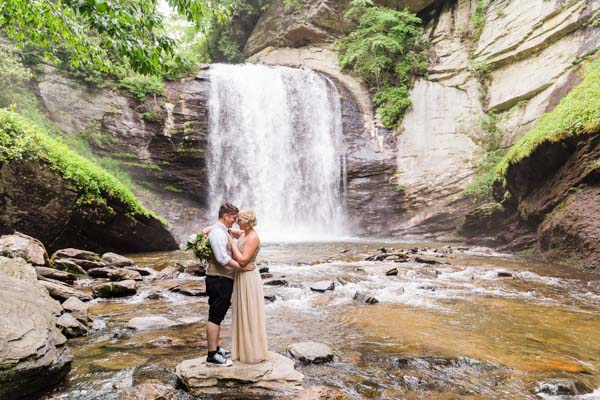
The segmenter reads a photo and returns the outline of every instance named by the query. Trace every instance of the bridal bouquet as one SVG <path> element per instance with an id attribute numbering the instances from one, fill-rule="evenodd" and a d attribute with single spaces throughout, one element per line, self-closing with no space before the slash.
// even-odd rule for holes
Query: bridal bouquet
<path id="1" fill-rule="evenodd" d="M 212 250 L 208 236 L 202 233 L 198 233 L 196 234 L 192 234 L 188 239 L 185 244 L 185 250 L 192 250 L 195 256 L 203 263 L 207 262 L 213 254 Z"/>

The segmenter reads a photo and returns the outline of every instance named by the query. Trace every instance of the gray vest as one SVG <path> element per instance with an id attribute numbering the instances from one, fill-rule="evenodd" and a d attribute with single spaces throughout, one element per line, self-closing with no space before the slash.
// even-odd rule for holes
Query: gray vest
<path id="1" fill-rule="evenodd" d="M 208 266 L 206 274 L 212 276 L 221 276 L 229 278 L 234 280 L 234 270 L 229 271 L 224 267 L 218 263 L 214 256 L 211 256 L 208 262 Z M 227 228 L 220 224 L 215 224 L 213 229 L 221 229 L 228 236 Z M 226 251 L 229 256 L 233 258 L 233 253 L 230 245 L 227 243 Z"/>

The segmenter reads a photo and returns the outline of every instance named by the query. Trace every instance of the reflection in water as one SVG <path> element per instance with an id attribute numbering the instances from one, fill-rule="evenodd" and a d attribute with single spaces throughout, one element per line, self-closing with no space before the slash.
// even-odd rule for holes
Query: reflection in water
<path id="1" fill-rule="evenodd" d="M 600 350 L 596 340 L 600 327 L 600 294 L 585 284 L 591 277 L 564 268 L 495 254 L 485 250 L 449 253 L 437 258 L 442 264 L 428 265 L 414 263 L 364 262 L 365 256 L 379 247 L 380 243 L 325 243 L 321 244 L 266 245 L 260 261 L 276 277 L 283 277 L 290 283 L 288 287 L 266 288 L 266 292 L 276 294 L 276 301 L 267 304 L 269 343 L 273 350 L 284 354 L 289 343 L 311 340 L 327 343 L 334 348 L 336 358 L 333 363 L 298 367 L 306 376 L 304 386 L 323 385 L 338 388 L 350 398 L 416 398 L 439 399 L 470 398 L 532 398 L 536 382 L 559 378 L 571 379 L 590 391 L 600 386 Z M 145 281 L 138 297 L 111 301 L 95 300 L 89 312 L 106 322 L 106 331 L 69 341 L 76 358 L 68 382 L 55 394 L 55 398 L 76 399 L 111 398 L 108 394 L 148 380 L 174 386 L 173 368 L 178 362 L 205 354 L 206 299 L 171 293 L 168 288 L 191 276 L 186 274 L 174 281 Z M 174 328 L 136 332 L 126 329 L 128 319 L 145 315 L 159 315 L 174 319 L 186 316 L 201 316 L 202 322 Z M 134 258 L 140 265 L 161 268 L 170 263 L 189 260 L 187 253 L 155 253 Z M 311 283 L 323 280 L 336 281 L 336 290 L 324 294 L 310 291 Z M 376 297 L 381 303 L 374 305 L 359 304 L 352 299 L 357 291 Z M 222 328 L 225 344 L 230 342 L 231 327 L 229 317 Z M 386 276 L 385 272 L 394 267 L 398 269 L 398 276 Z M 394 247 L 411 247 L 415 245 L 394 244 Z"/>

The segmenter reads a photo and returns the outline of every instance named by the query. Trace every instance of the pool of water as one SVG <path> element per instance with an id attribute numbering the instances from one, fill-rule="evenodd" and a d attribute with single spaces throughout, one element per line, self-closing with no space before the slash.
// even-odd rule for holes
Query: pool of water
<path id="1" fill-rule="evenodd" d="M 363 242 L 299 243 L 264 244 L 259 259 L 261 266 L 268 266 L 272 274 L 289 282 L 286 287 L 266 287 L 264 292 L 276 295 L 276 301 L 266 303 L 269 343 L 271 350 L 284 354 L 289 344 L 301 341 L 316 341 L 328 344 L 335 351 L 334 363 L 297 367 L 305 375 L 304 386 L 322 385 L 338 389 L 350 399 L 376 399 L 417 398 L 438 399 L 537 398 L 533 390 L 538 382 L 565 379 L 575 381 L 582 392 L 592 392 L 600 387 L 600 285 L 593 284 L 600 278 L 562 266 L 536 262 L 527 258 L 495 253 L 487 248 L 447 248 L 445 244 L 426 243 Z M 90 312 L 103 328 L 85 337 L 70 340 L 69 345 L 74 354 L 73 367 L 65 383 L 48 397 L 58 399 L 117 399 L 123 391 L 138 383 L 157 382 L 175 387 L 174 366 L 183 360 L 206 354 L 205 326 L 207 314 L 206 298 L 186 296 L 168 291 L 169 286 L 186 281 L 204 279 L 183 273 L 174 281 L 145 280 L 134 297 L 116 300 L 93 300 Z M 200 322 L 181 327 L 136 332 L 125 327 L 132 317 L 160 314 L 171 319 L 192 316 L 202 317 Z M 412 262 L 363 261 L 383 245 L 389 249 L 419 248 L 419 253 L 441 263 L 433 265 Z M 191 255 L 183 252 L 132 255 L 139 265 L 159 270 L 176 262 L 191 261 Z M 322 293 L 311 291 L 310 284 L 323 280 L 336 282 L 335 290 Z M 374 297 L 380 302 L 370 305 L 353 300 L 356 291 Z M 226 347 L 231 340 L 231 321 L 228 315 L 221 333 Z M 386 276 L 386 270 L 398 268 L 397 276 Z M 600 398 L 598 392 L 580 398 Z M 180 398 L 189 397 L 181 390 Z"/>

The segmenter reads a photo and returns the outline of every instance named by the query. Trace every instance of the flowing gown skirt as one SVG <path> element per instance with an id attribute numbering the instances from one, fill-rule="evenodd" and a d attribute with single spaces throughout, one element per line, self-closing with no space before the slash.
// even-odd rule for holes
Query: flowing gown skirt
<path id="1" fill-rule="evenodd" d="M 237 360 L 244 363 L 254 364 L 268 359 L 268 349 L 265 318 L 263 290 L 261 277 L 258 268 L 252 271 L 236 271 L 232 300 L 232 360 Z"/>

